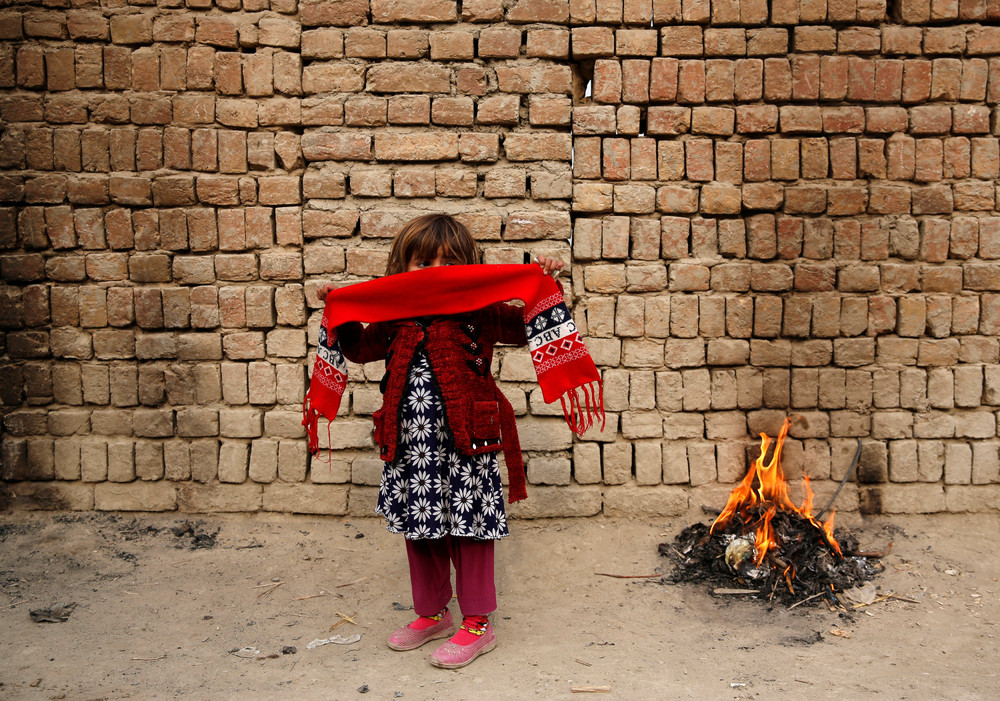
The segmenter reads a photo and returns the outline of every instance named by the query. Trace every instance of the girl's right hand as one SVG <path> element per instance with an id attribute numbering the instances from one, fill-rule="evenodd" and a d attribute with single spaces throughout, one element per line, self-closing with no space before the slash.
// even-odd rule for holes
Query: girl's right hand
<path id="1" fill-rule="evenodd" d="M 327 295 L 335 289 L 334 285 L 330 283 L 326 283 L 319 288 L 316 293 L 319 300 L 325 302 Z"/>

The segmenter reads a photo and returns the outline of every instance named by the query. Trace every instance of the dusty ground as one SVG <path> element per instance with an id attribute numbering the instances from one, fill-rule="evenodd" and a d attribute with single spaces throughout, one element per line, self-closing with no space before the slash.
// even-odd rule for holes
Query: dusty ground
<path id="1" fill-rule="evenodd" d="M 664 585 L 657 579 L 615 579 L 594 573 L 651 574 L 665 565 L 655 548 L 692 521 L 652 522 L 600 520 L 519 521 L 512 524 L 513 536 L 498 547 L 498 648 L 466 669 L 442 672 L 426 662 L 432 646 L 405 653 L 392 652 L 383 644 L 388 632 L 410 619 L 408 582 L 402 543 L 377 521 L 266 516 L 192 518 L 195 532 L 171 533 L 186 520 L 180 515 L 0 514 L 0 699 L 196 698 L 203 699 L 407 699 L 540 698 L 582 698 L 570 690 L 578 686 L 610 686 L 599 698 L 640 699 L 996 699 L 1000 673 L 997 535 L 1000 516 L 907 517 L 853 522 L 864 546 L 880 548 L 891 538 L 896 544 L 876 585 L 917 602 L 889 600 L 846 615 L 822 607 L 770 608 L 763 602 L 714 597 L 703 587 Z M 33 623 L 28 612 L 60 602 L 77 602 L 67 622 Z M 360 642 L 306 648 L 315 639 L 358 634 Z M 241 658 L 232 652 L 248 646 L 261 650 L 257 659 Z M 330 631 L 341 613 L 355 619 Z"/>

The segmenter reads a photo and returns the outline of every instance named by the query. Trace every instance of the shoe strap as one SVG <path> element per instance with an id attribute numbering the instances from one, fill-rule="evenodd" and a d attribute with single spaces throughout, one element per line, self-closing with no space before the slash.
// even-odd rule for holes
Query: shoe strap
<path id="1" fill-rule="evenodd" d="M 477 615 L 475 616 L 464 616 L 460 629 L 465 630 L 474 635 L 479 636 L 483 635 L 485 633 L 488 626 L 488 617 L 484 615 Z"/>

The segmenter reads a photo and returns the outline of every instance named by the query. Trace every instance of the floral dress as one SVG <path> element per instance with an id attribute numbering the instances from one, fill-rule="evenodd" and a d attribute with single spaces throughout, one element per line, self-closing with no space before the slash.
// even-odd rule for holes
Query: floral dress
<path id="1" fill-rule="evenodd" d="M 387 519 L 387 531 L 404 534 L 407 539 L 435 539 L 450 535 L 486 540 L 498 539 L 509 535 L 504 507 L 497 453 L 493 452 L 464 457 L 455 451 L 453 439 L 447 427 L 443 404 L 434 379 L 429 361 L 423 349 L 418 349 L 409 371 L 407 387 L 401 405 L 399 448 L 395 461 L 385 463 L 375 512 Z"/>

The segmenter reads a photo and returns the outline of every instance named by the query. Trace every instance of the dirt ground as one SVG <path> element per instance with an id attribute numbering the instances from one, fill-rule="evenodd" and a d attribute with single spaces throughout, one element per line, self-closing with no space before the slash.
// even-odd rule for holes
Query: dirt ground
<path id="1" fill-rule="evenodd" d="M 389 632 L 412 618 L 404 550 L 399 537 L 385 532 L 380 520 L 248 515 L 192 517 L 160 514 L 0 513 L 0 698 L 9 699 L 366 699 L 587 698 L 573 687 L 611 687 L 600 699 L 996 699 L 1000 687 L 998 515 L 852 519 L 863 548 L 896 542 L 875 585 L 917 603 L 892 599 L 847 613 L 807 605 L 791 610 L 762 602 L 714 596 L 705 586 L 663 584 L 660 579 L 619 579 L 595 574 L 643 575 L 662 572 L 667 563 L 656 551 L 692 519 L 653 522 L 598 519 L 512 522 L 512 536 L 497 547 L 500 608 L 495 616 L 498 648 L 461 671 L 437 670 L 426 661 L 435 643 L 407 653 L 392 652 L 384 643 Z M 28 613 L 60 602 L 77 604 L 65 622 L 33 622 Z M 307 647 L 312 640 L 359 635 L 358 642 Z"/>

